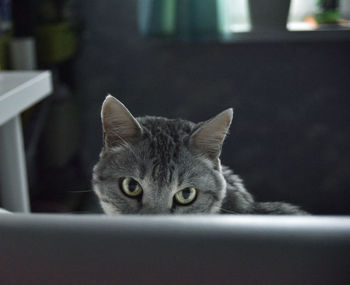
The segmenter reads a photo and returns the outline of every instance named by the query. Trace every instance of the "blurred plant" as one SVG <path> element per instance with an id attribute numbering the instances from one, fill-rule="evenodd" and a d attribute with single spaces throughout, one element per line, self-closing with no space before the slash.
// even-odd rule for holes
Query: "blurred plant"
<path id="1" fill-rule="evenodd" d="M 340 18 L 339 7 L 339 0 L 317 0 L 317 4 L 319 11 L 315 16 L 315 18 L 318 24 L 336 24 L 338 23 Z"/>
<path id="2" fill-rule="evenodd" d="M 77 39 L 74 19 L 72 15 L 71 6 L 74 1 L 70 0 L 43 0 L 38 4 L 37 19 L 37 24 L 35 33 L 38 51 L 38 59 L 41 64 L 49 65 L 61 63 L 72 58 L 76 54 Z"/>
<path id="3" fill-rule="evenodd" d="M 9 0 L 0 0 L 0 34 L 2 34 L 9 31 L 11 27 L 11 1 Z"/>
<path id="4" fill-rule="evenodd" d="M 0 0 L 0 70 L 3 69 L 7 69 L 9 64 L 9 53 L 8 49 L 11 35 L 12 22 L 11 17 L 11 0 Z"/>

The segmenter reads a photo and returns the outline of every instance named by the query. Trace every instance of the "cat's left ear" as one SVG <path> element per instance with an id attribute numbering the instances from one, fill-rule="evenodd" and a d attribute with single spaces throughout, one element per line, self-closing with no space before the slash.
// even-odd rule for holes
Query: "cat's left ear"
<path id="1" fill-rule="evenodd" d="M 103 128 L 104 136 L 104 141 L 105 147 L 116 147 L 137 141 L 141 137 L 142 131 L 140 124 L 138 122 L 124 105 L 118 100 L 112 96 L 108 95 L 103 103 L 101 112 L 101 116 Z"/>
<path id="2" fill-rule="evenodd" d="M 228 132 L 230 125 L 232 121 L 233 113 L 233 109 L 231 108 L 222 112 L 213 118 L 201 124 L 193 133 L 190 137 L 190 148 L 197 152 L 201 153 L 205 155 L 214 160 L 218 159 L 220 155 L 222 147 L 223 142 Z"/>

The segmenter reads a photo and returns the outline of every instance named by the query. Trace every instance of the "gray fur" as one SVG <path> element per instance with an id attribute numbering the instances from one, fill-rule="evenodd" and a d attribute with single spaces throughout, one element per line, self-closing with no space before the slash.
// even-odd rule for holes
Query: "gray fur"
<path id="1" fill-rule="evenodd" d="M 127 119 L 123 118 L 123 129 L 126 137 L 111 125 L 104 129 L 105 145 L 101 152 L 99 161 L 95 166 L 93 172 L 93 188 L 98 197 L 102 207 L 107 214 L 203 214 L 207 213 L 258 214 L 301 214 L 305 213 L 296 206 L 281 202 L 263 203 L 255 202 L 251 194 L 247 192 L 241 179 L 227 167 L 221 166 L 219 157 L 223 140 L 228 130 L 232 116 L 232 110 L 224 111 L 214 118 L 206 122 L 197 124 L 184 120 L 150 116 L 134 118 L 120 102 L 111 96 L 107 96 L 102 109 L 102 121 L 105 126 L 111 116 L 115 118 L 120 116 L 112 116 L 113 112 L 113 105 L 117 107 L 114 110 L 120 110 L 121 106 L 126 109 Z M 138 181 L 144 190 L 141 198 L 137 199 L 128 197 L 120 190 L 120 180 L 124 177 L 131 177 Z M 194 187 L 199 191 L 196 199 L 191 205 L 177 205 L 173 200 L 174 194 L 178 191 L 187 187 Z M 109 132 L 113 132 L 114 141 L 117 136 L 120 143 L 110 145 L 108 138 L 112 137 Z M 128 123 L 138 134 L 135 140 L 135 134 L 124 131 Z M 205 142 L 206 136 L 208 140 L 207 146 Z M 200 142 L 199 146 L 193 141 Z M 130 136 L 134 140 L 128 140 Z"/>

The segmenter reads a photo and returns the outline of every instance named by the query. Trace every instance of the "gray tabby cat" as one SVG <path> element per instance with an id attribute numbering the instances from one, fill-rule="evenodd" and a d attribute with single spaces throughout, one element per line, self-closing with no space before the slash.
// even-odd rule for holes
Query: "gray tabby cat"
<path id="1" fill-rule="evenodd" d="M 104 135 L 104 146 L 101 152 L 99 161 L 95 166 L 93 172 L 93 187 L 106 214 L 189 214 L 208 213 L 257 214 L 306 214 L 296 206 L 280 202 L 255 202 L 252 196 L 245 188 L 241 179 L 227 167 L 221 165 L 219 158 L 223 142 L 230 126 L 233 114 L 233 109 L 227 109 L 208 121 L 196 124 L 185 120 L 149 116 L 134 118 L 124 105 L 120 101 L 109 95 L 104 101 L 101 112 Z"/>

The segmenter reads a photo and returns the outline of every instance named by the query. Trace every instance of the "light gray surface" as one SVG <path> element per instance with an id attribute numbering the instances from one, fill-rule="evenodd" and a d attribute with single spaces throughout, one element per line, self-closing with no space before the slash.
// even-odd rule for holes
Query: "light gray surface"
<path id="1" fill-rule="evenodd" d="M 0 128 L 0 151 L 1 155 L 0 164 L 0 186 L 2 202 L 3 206 L 8 210 L 16 212 L 22 212 L 26 213 L 30 212 L 30 206 L 28 188 L 27 176 L 21 124 L 21 119 L 19 114 L 2 126 Z"/>
<path id="2" fill-rule="evenodd" d="M 0 125 L 4 124 L 8 120 L 14 117 L 49 95 L 52 90 L 51 75 L 50 71 L 40 72 L 0 72 Z"/>
<path id="3" fill-rule="evenodd" d="M 2 208 L 0 208 L 0 214 L 5 214 L 10 213 L 10 212 Z"/>
<path id="4" fill-rule="evenodd" d="M 3 207 L 11 211 L 20 212 L 30 212 L 30 207 L 28 191 L 26 167 L 23 143 L 20 113 L 27 109 L 50 94 L 52 90 L 51 73 L 47 71 L 45 72 L 0 72 L 0 153 L 1 157 L 0 162 L 0 187 Z"/>
<path id="5" fill-rule="evenodd" d="M 147 284 L 350 284 L 350 217 L 233 216 L 122 216 L 112 217 L 102 216 L 32 215 L 13 214 L 0 216 L 0 284 L 49 284 Z"/>

